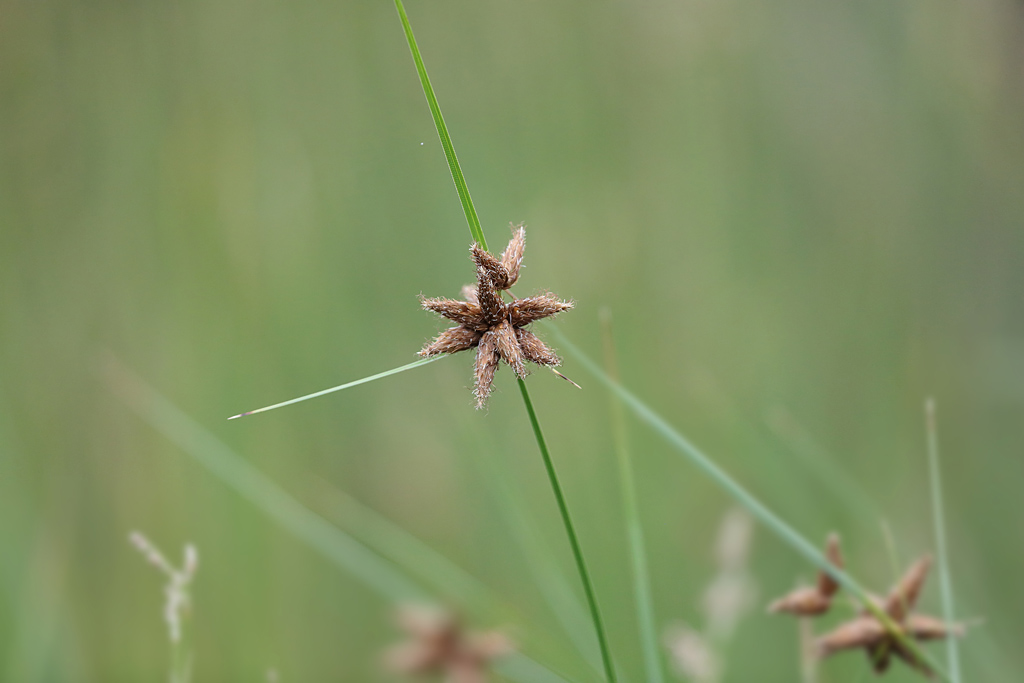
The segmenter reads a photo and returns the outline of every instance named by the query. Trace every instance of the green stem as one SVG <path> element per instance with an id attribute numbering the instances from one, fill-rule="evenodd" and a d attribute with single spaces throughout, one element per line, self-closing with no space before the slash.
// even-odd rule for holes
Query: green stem
<path id="1" fill-rule="evenodd" d="M 482 249 L 487 250 L 487 244 L 464 177 L 438 103 L 432 87 L 410 23 L 401 0 L 394 0 L 421 83 L 455 185 L 473 238 Z"/>
<path id="2" fill-rule="evenodd" d="M 946 543 L 946 535 L 937 432 L 935 403 L 934 399 L 929 398 L 925 404 L 927 438 L 930 478 L 938 560 L 939 578 L 943 607 L 943 617 L 951 626 L 954 622 L 954 605 L 953 594 Z M 960 683 L 961 677 L 958 644 L 955 636 L 951 636 L 947 639 L 947 656 L 950 679 L 955 683 Z"/>
<path id="3" fill-rule="evenodd" d="M 611 418 L 611 429 L 619 466 L 622 499 L 632 562 L 633 587 L 647 679 L 649 683 L 663 683 L 664 677 L 659 649 L 645 543 L 639 511 L 632 461 L 630 454 L 624 411 L 620 402 L 609 392 Z M 618 365 L 611 325 L 611 313 L 607 308 L 600 311 L 605 350 L 605 362 L 609 374 L 615 381 L 619 381 Z"/>
<path id="4" fill-rule="evenodd" d="M 849 574 L 831 564 L 822 552 L 812 543 L 776 514 L 670 424 L 664 418 L 609 376 L 553 325 L 547 325 L 563 347 L 593 375 L 609 388 L 624 405 L 631 410 L 638 419 L 650 427 L 714 481 L 727 493 L 747 509 L 794 550 L 834 578 L 839 584 L 862 601 L 863 605 L 901 645 L 918 659 L 924 662 L 943 679 L 953 683 L 948 672 L 940 666 L 911 639 L 902 630 L 871 598 L 867 591 Z"/>
<path id="5" fill-rule="evenodd" d="M 574 557 L 582 582 L 601 651 L 602 659 L 607 679 L 610 683 L 615 683 L 616 677 L 606 636 L 595 593 L 570 514 L 534 408 L 524 380 L 518 379 L 520 389 L 527 411 L 563 521 Z"/>
<path id="6" fill-rule="evenodd" d="M 487 245 L 476 210 L 474 206 L 436 97 L 431 84 L 410 23 L 401 0 L 394 0 L 405 34 L 436 129 L 473 238 L 482 249 L 487 250 Z M 525 383 L 520 378 L 519 383 L 525 405 L 531 421 L 560 510 L 584 587 L 601 650 L 602 658 L 608 681 L 614 683 L 616 679 L 607 642 L 593 589 L 574 528 L 530 398 Z"/>

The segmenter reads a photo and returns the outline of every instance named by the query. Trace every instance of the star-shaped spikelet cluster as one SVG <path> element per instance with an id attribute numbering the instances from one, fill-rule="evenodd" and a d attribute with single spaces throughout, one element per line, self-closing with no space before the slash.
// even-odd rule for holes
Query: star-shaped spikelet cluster
<path id="1" fill-rule="evenodd" d="M 904 642 L 908 640 L 918 642 L 964 636 L 964 626 L 913 612 L 932 562 L 931 556 L 924 556 L 911 565 L 885 598 L 871 597 L 872 603 L 892 620 L 895 630 L 890 629 L 871 611 L 866 608 L 815 641 L 816 654 L 820 657 L 825 657 L 847 650 L 861 649 L 865 651 L 875 672 L 882 673 L 888 669 L 894 656 L 928 676 L 934 673 Z M 805 617 L 820 616 L 828 611 L 840 585 L 825 572 L 821 572 L 816 586 L 799 588 L 771 604 L 768 611 L 786 612 Z M 837 538 L 834 534 L 829 537 L 826 553 L 830 562 L 838 568 L 843 567 Z"/>
<path id="2" fill-rule="evenodd" d="M 416 676 L 443 675 L 448 683 L 486 683 L 491 660 L 513 652 L 512 643 L 499 632 L 467 632 L 457 617 L 450 612 L 425 606 L 406 606 L 398 612 L 398 625 L 408 636 L 408 640 L 390 649 L 385 656 L 387 666 L 398 673 Z"/>
<path id="3" fill-rule="evenodd" d="M 560 365 L 560 359 L 534 334 L 525 328 L 532 323 L 572 308 L 574 303 L 561 300 L 549 293 L 518 299 L 510 295 L 512 301 L 506 302 L 502 294 L 518 281 L 525 243 L 525 230 L 521 226 L 513 229 L 513 237 L 499 259 L 475 244 L 469 249 L 476 268 L 477 283 L 463 288 L 463 300 L 440 298 L 422 298 L 422 306 L 456 323 L 423 348 L 418 355 L 425 357 L 477 348 L 474 393 L 478 408 L 482 408 L 491 392 L 494 376 L 500 361 L 506 362 L 520 379 L 527 375 L 525 362 L 552 367 Z"/>

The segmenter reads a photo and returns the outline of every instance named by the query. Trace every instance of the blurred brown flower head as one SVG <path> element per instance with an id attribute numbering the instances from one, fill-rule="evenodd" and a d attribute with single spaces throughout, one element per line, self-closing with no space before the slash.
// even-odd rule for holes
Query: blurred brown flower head
<path id="1" fill-rule="evenodd" d="M 800 587 L 770 604 L 768 610 L 773 613 L 785 612 L 800 616 L 816 616 L 826 613 L 830 607 L 833 597 L 839 589 L 839 584 L 826 572 L 820 571 L 815 585 L 808 587 Z M 833 533 L 828 536 L 826 544 L 826 557 L 833 566 L 841 569 L 843 564 L 838 535 Z"/>
<path id="2" fill-rule="evenodd" d="M 398 625 L 409 636 L 408 640 L 390 649 L 385 656 L 387 666 L 396 672 L 409 675 L 443 675 L 448 683 L 485 683 L 490 662 L 496 658 L 509 653 L 514 649 L 511 643 L 504 635 L 497 632 L 467 632 L 454 614 L 445 610 L 424 606 L 404 606 L 398 612 Z"/>
<path id="3" fill-rule="evenodd" d="M 504 361 L 520 379 L 526 376 L 525 361 L 552 367 L 560 365 L 560 359 L 535 335 L 525 328 L 532 323 L 572 308 L 574 303 L 561 300 L 549 293 L 506 302 L 501 293 L 514 285 L 518 279 L 525 245 L 525 230 L 521 226 L 513 229 L 513 237 L 499 259 L 474 244 L 469 248 L 476 267 L 477 285 L 463 287 L 463 301 L 444 298 L 421 298 L 422 307 L 459 324 L 446 330 L 419 352 L 420 356 L 426 357 L 444 353 L 453 353 L 477 347 L 474 392 L 478 409 L 484 406 L 491 391 L 494 376 L 500 361 Z"/>
<path id="4" fill-rule="evenodd" d="M 894 655 L 916 669 L 929 676 L 934 672 L 875 616 L 866 609 L 859 614 L 818 639 L 816 644 L 819 656 L 825 657 L 848 649 L 865 649 L 876 673 L 887 671 Z M 930 616 L 913 613 L 932 561 L 930 556 L 924 556 L 913 564 L 890 591 L 884 600 L 874 598 L 873 602 L 890 617 L 896 625 L 899 634 L 916 642 L 963 636 L 965 627 L 961 624 L 951 624 Z"/>

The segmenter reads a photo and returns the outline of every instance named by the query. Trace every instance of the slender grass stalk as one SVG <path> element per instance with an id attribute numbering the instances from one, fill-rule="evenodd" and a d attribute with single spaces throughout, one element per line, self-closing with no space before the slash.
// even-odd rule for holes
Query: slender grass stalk
<path id="1" fill-rule="evenodd" d="M 622 404 L 609 394 L 612 433 L 619 466 L 622 499 L 631 555 L 633 586 L 647 681 L 651 683 L 663 683 L 664 676 L 658 641 L 644 538 L 639 512 L 635 483 Z M 604 308 L 601 312 L 601 318 L 605 352 L 605 362 L 609 375 L 618 383 L 619 373 L 611 322 L 611 312 Z"/>
<path id="2" fill-rule="evenodd" d="M 601 650 L 603 664 L 608 681 L 613 683 L 617 680 L 595 593 L 569 511 L 535 411 L 524 380 L 517 379 L 524 402 L 560 512 L 583 585 L 590 611 Z"/>
<path id="3" fill-rule="evenodd" d="M 461 201 L 471 234 L 479 246 L 486 250 L 487 245 L 475 207 L 470 196 L 469 191 L 418 47 L 411 25 L 401 0 L 394 0 L 404 30 L 410 51 L 442 145 L 451 174 Z M 609 648 L 593 588 L 573 524 L 531 401 L 524 380 L 518 379 L 521 392 L 559 507 L 583 584 L 600 647 L 607 680 L 611 683 L 617 681 Z"/>
<path id="4" fill-rule="evenodd" d="M 211 433 L 111 357 L 100 372 L 109 387 L 129 408 L 207 470 L 294 536 L 385 598 L 394 603 L 423 602 L 434 596 L 403 569 L 313 512 L 260 472 Z M 524 683 L 567 683 L 567 679 L 521 653 L 513 653 L 497 661 L 493 668 L 508 678 Z"/>
<path id="5" fill-rule="evenodd" d="M 401 0 L 394 1 L 403 26 L 407 40 L 440 141 L 473 238 L 480 247 L 487 251 L 487 243 L 465 179 L 456 155 L 453 144 L 431 84 L 410 23 Z"/>
<path id="6" fill-rule="evenodd" d="M 786 450 L 826 488 L 826 495 L 844 498 L 844 508 L 850 510 L 852 515 L 862 518 L 870 518 L 879 516 L 878 506 L 871 495 L 865 490 L 851 474 L 838 464 L 835 456 L 815 440 L 788 411 L 781 409 L 775 411 L 771 417 L 765 420 L 766 427 L 770 430 L 774 437 L 788 446 Z"/>
<path id="7" fill-rule="evenodd" d="M 128 407 L 230 488 L 253 504 L 287 531 L 312 547 L 379 593 L 397 602 L 421 601 L 430 597 L 429 593 L 392 563 L 376 554 L 364 545 L 310 510 L 194 420 L 116 361 L 109 361 L 104 372 L 109 385 Z"/>
<path id="8" fill-rule="evenodd" d="M 547 604 L 563 630 L 592 669 L 599 673 L 603 666 L 599 647 L 593 636 L 593 628 L 590 616 L 538 533 L 530 515 L 513 489 L 512 475 L 500 457 L 471 458 L 471 464 L 479 469 L 489 489 L 489 497 L 494 500 L 518 546 L 536 589 Z M 465 430 L 474 434 L 475 442 L 467 450 L 475 453 L 494 447 L 484 442 L 479 421 L 467 420 L 463 426 Z"/>
<path id="9" fill-rule="evenodd" d="M 445 356 L 438 355 L 420 360 L 367 377 L 313 393 L 268 406 L 229 417 L 229 420 L 264 412 L 318 397 L 370 382 L 425 365 L 440 359 Z"/>
<path id="10" fill-rule="evenodd" d="M 914 641 L 906 637 L 889 615 L 871 600 L 866 590 L 848 573 L 833 566 L 816 546 L 776 514 L 652 409 L 610 377 L 592 360 L 573 344 L 555 326 L 548 324 L 547 328 L 553 332 L 559 340 L 559 344 L 575 357 L 589 372 L 611 389 L 618 399 L 631 410 L 638 419 L 650 427 L 731 496 L 745 507 L 759 520 L 799 554 L 826 573 L 861 601 L 864 607 L 908 650 L 946 680 L 954 683 L 947 672 L 927 653 L 921 650 Z"/>
<path id="11" fill-rule="evenodd" d="M 931 491 L 936 540 L 940 589 L 943 606 L 943 617 L 947 623 L 954 623 L 954 604 L 951 575 L 949 567 L 939 454 L 935 400 L 929 397 L 925 404 L 926 427 Z M 957 638 L 951 637 L 946 639 L 947 645 L 947 659 L 951 682 L 956 683 L 962 682 Z"/>
<path id="12" fill-rule="evenodd" d="M 330 483 L 318 478 L 316 482 L 322 493 L 318 498 L 323 502 L 319 506 L 331 520 L 336 520 L 358 539 L 379 554 L 386 557 L 416 576 L 435 591 L 466 606 L 469 611 L 483 618 L 493 618 L 502 601 L 482 582 L 408 531 Z"/>

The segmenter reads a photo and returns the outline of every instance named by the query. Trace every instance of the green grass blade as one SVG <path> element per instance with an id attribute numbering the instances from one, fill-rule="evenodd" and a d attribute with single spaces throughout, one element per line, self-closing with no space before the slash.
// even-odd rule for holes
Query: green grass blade
<path id="1" fill-rule="evenodd" d="M 949 623 L 954 623 L 954 602 L 947 547 L 945 519 L 940 468 L 935 401 L 930 397 L 925 404 L 928 458 L 929 462 L 931 496 L 933 505 L 933 514 L 935 529 L 940 589 L 943 606 L 943 619 Z M 962 683 L 957 637 L 950 637 L 946 639 L 947 645 L 947 659 L 950 678 L 953 683 Z"/>
<path id="2" fill-rule="evenodd" d="M 835 456 L 815 440 L 813 436 L 799 424 L 797 420 L 787 411 L 779 409 L 773 412 L 772 416 L 764 420 L 766 427 L 776 439 L 786 446 L 785 452 L 791 455 L 827 489 L 825 495 L 843 499 L 844 506 L 850 510 L 852 516 L 859 518 L 880 517 L 879 508 L 873 498 L 858 482 L 853 476 L 839 465 Z"/>
<path id="3" fill-rule="evenodd" d="M 465 179 L 456 155 L 453 144 L 445 123 L 417 44 L 407 15 L 401 0 L 395 0 L 395 4 L 404 29 L 405 34 L 440 141 L 473 238 L 480 247 L 487 251 L 487 243 Z"/>
<path id="4" fill-rule="evenodd" d="M 479 469 L 489 490 L 489 496 L 495 503 L 517 545 L 534 585 L 565 633 L 590 667 L 599 673 L 603 667 L 599 648 L 593 637 L 593 627 L 590 617 L 538 532 L 531 516 L 520 501 L 511 482 L 512 475 L 499 457 L 471 458 L 472 464 Z M 475 453 L 493 453 L 493 445 L 486 443 L 480 432 L 480 422 L 469 420 L 462 427 L 475 436 L 474 443 L 465 450 Z"/>
<path id="5" fill-rule="evenodd" d="M 101 372 L 111 390 L 135 413 L 224 483 L 293 535 L 391 602 L 400 603 L 429 600 L 433 595 L 392 562 L 313 512 L 256 469 L 216 437 L 115 360 L 110 358 Z M 495 669 L 506 673 L 509 678 L 525 683 L 541 680 L 551 683 L 567 683 L 566 679 L 523 654 L 514 652 L 496 664 Z"/>
<path id="6" fill-rule="evenodd" d="M 195 421 L 129 371 L 113 361 L 108 364 L 104 374 L 115 394 L 140 417 L 237 493 L 248 500 L 287 531 L 317 550 L 331 561 L 391 600 L 400 602 L 427 599 L 428 593 L 390 562 L 380 557 L 361 543 L 311 511 Z"/>
<path id="7" fill-rule="evenodd" d="M 611 427 L 619 466 L 621 490 L 632 564 L 632 577 L 646 676 L 648 683 L 663 683 L 664 677 L 660 652 L 644 538 L 640 517 L 633 470 L 622 404 L 610 396 Z M 612 332 L 610 311 L 604 309 L 601 313 L 601 319 L 605 350 L 605 361 L 609 376 L 618 381 L 618 365 Z"/>
<path id="8" fill-rule="evenodd" d="M 439 355 L 421 359 L 405 365 L 367 377 L 330 388 L 258 409 L 242 413 L 228 418 L 230 420 L 267 411 L 315 398 L 380 379 L 428 364 L 440 359 L 445 356 Z"/>
<path id="9" fill-rule="evenodd" d="M 559 344 L 578 360 L 588 371 L 609 388 L 623 404 L 627 406 L 641 422 L 645 423 L 708 476 L 726 492 L 745 507 L 760 521 L 800 555 L 817 567 L 830 575 L 842 586 L 860 600 L 863 604 L 905 647 L 944 679 L 953 683 L 945 669 L 936 663 L 934 659 L 901 633 L 897 624 L 869 598 L 867 591 L 848 573 L 833 566 L 816 546 L 776 514 L 652 409 L 607 375 L 600 367 L 573 344 L 554 325 L 547 326 L 558 339 Z"/>
<path id="10" fill-rule="evenodd" d="M 486 251 L 487 244 L 463 174 L 415 39 L 413 31 L 401 0 L 394 0 L 407 40 L 442 146 L 474 240 Z M 616 678 L 593 590 L 575 532 L 538 422 L 525 383 L 519 379 L 520 388 L 545 464 L 568 533 L 574 556 L 583 582 L 599 643 L 608 681 L 614 683 Z"/>
<path id="11" fill-rule="evenodd" d="M 569 540 L 572 551 L 581 579 L 602 654 L 602 661 L 607 679 L 610 683 L 614 683 L 617 679 L 595 593 L 563 492 L 525 382 L 522 378 L 517 378 L 522 397 L 532 426 Z"/>
<path id="12" fill-rule="evenodd" d="M 421 581 L 446 597 L 464 604 L 469 611 L 482 618 L 493 618 L 501 602 L 484 584 L 443 555 L 412 534 L 346 493 L 325 481 L 317 479 L 321 492 L 322 507 L 329 519 L 338 520 L 358 539 L 378 553 L 418 576 Z"/>

